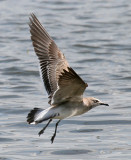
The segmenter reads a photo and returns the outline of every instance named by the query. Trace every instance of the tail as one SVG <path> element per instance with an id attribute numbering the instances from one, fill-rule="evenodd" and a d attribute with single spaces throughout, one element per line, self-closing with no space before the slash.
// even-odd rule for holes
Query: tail
<path id="1" fill-rule="evenodd" d="M 40 108 L 33 108 L 35 109 L 31 110 L 27 117 L 27 122 L 30 124 L 37 124 L 47 120 L 50 119 L 55 118 L 53 117 L 58 116 L 58 113 L 53 113 L 49 108 L 45 110 Z"/>
<path id="2" fill-rule="evenodd" d="M 34 108 L 34 109 L 30 111 L 27 117 L 27 122 L 30 124 L 36 124 L 35 121 L 37 118 L 39 114 L 39 113 L 43 111 L 43 109 L 39 108 Z"/>

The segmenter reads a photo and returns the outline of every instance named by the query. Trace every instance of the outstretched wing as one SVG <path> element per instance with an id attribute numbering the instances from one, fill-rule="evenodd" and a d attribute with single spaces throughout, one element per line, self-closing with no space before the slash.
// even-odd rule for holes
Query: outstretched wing
<path id="1" fill-rule="evenodd" d="M 59 49 L 53 40 L 46 31 L 37 18 L 34 14 L 31 14 L 30 23 L 29 22 L 31 37 L 35 52 L 38 57 L 40 63 L 40 67 L 43 81 L 47 92 L 49 96 L 49 103 L 52 104 L 56 104 L 61 103 L 67 100 L 76 96 L 81 97 L 87 85 L 75 72 L 74 70 L 69 67 L 68 63 L 63 54 Z"/>

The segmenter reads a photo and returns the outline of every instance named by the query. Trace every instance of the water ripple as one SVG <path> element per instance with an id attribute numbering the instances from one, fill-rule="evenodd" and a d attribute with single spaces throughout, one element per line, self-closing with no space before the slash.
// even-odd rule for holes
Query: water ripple
<path id="1" fill-rule="evenodd" d="M 1 128 L 0 137 L 1 146 L 0 155 L 0 160 L 16 160 L 20 159 L 41 160 L 45 159 L 80 160 L 105 160 L 109 159 L 114 160 L 129 160 L 131 156 L 130 146 L 131 120 L 131 109 L 130 105 L 131 99 L 131 39 L 131 6 L 129 1 L 96 1 L 98 0 L 91 1 L 61 0 L 63 1 L 53 0 L 46 0 L 34 1 L 28 0 L 18 1 L 0 0 L 1 19 L 0 28 L 0 106 L 1 110 L 0 115 L 0 124 Z M 101 100 L 110 104 L 108 108 L 99 107 L 93 109 L 86 114 L 81 116 L 62 121 L 59 126 L 55 142 L 51 146 L 50 141 L 51 136 L 54 132 L 55 121 L 48 127 L 43 136 L 39 137 L 38 132 L 47 122 L 35 126 L 26 124 L 26 117 L 29 111 L 35 107 L 46 108 L 49 106 L 46 92 L 42 87 L 42 83 L 39 77 L 37 58 L 34 53 L 30 37 L 28 22 L 29 22 L 29 15 L 33 12 L 36 14 L 63 53 L 67 59 L 71 67 L 73 67 L 89 85 L 87 88 L 84 96 L 95 96 Z"/>

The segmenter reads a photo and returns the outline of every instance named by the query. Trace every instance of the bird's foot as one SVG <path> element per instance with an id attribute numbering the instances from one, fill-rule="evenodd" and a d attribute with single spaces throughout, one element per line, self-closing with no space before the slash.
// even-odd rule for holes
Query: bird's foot
<path id="1" fill-rule="evenodd" d="M 38 134 L 39 136 L 44 133 L 44 132 L 43 128 Z"/>
<path id="2" fill-rule="evenodd" d="M 54 141 L 55 136 L 54 134 L 51 138 L 51 143 L 55 142 Z"/>

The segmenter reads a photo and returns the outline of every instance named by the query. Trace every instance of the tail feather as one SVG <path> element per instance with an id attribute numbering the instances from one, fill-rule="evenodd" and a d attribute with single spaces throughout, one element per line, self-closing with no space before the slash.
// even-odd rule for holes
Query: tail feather
<path id="1" fill-rule="evenodd" d="M 49 119 L 51 119 L 57 116 L 59 116 L 59 113 L 55 112 L 51 109 L 50 108 L 43 110 L 45 109 L 37 108 L 33 108 L 35 109 L 31 110 L 27 117 L 27 122 L 30 124 L 36 124 L 40 123 Z"/>
<path id="2" fill-rule="evenodd" d="M 39 108 L 34 108 L 34 109 L 30 111 L 27 117 L 27 122 L 30 124 L 34 122 L 35 122 L 35 120 L 38 115 L 42 110 L 43 112 L 43 109 Z"/>

